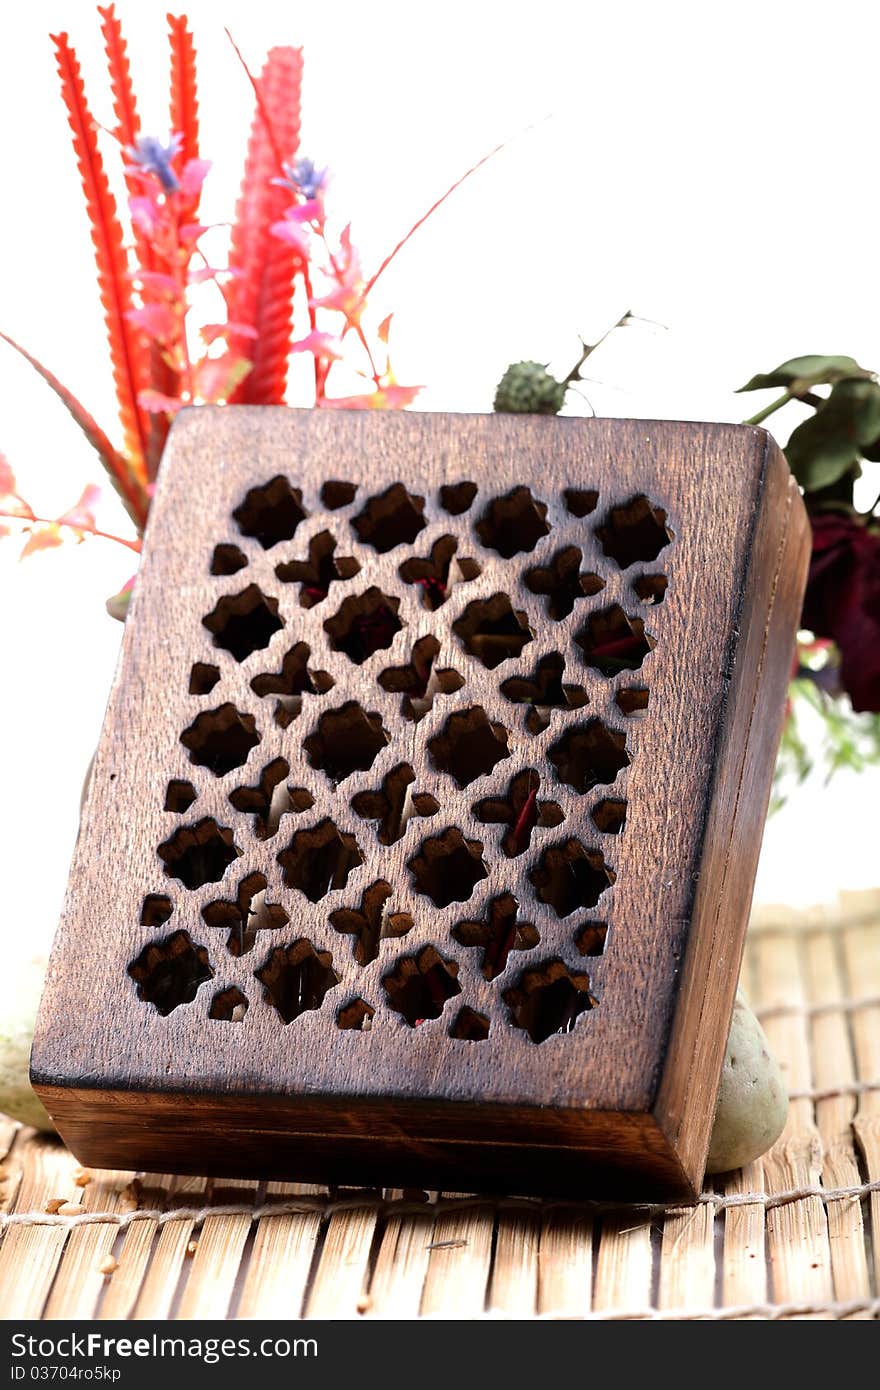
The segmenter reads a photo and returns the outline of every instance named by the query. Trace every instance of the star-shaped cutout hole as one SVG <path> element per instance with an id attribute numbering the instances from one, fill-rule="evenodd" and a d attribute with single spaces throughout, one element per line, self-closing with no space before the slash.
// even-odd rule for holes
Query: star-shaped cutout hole
<path id="1" fill-rule="evenodd" d="M 162 940 L 149 943 L 128 967 L 128 974 L 138 985 L 138 998 L 153 1005 L 161 1015 L 166 1016 L 179 1006 L 193 1001 L 200 985 L 214 976 L 205 948 L 192 941 L 187 932 L 181 930 Z"/>
<path id="2" fill-rule="evenodd" d="M 343 582 L 352 578 L 360 571 L 360 565 L 354 557 L 336 555 L 337 539 L 326 529 L 312 538 L 309 543 L 307 560 L 294 560 L 276 565 L 275 573 L 282 583 L 300 583 L 299 603 L 303 608 L 310 608 L 325 600 L 333 582 Z"/>
<path id="3" fill-rule="evenodd" d="M 424 497 L 411 494 L 399 481 L 387 488 L 382 494 L 370 497 L 362 510 L 352 521 L 352 526 L 362 543 L 370 545 L 382 555 L 401 544 L 411 544 L 420 531 L 425 528 L 426 522 L 423 514 L 425 503 Z"/>
<path id="4" fill-rule="evenodd" d="M 435 766 L 453 777 L 459 787 L 465 787 L 477 778 L 492 772 L 498 762 L 510 756 L 508 731 L 500 722 L 490 721 L 482 706 L 474 706 L 450 716 L 441 732 L 427 742 Z"/>
<path id="5" fill-rule="evenodd" d="M 467 1006 L 462 1006 L 449 1029 L 449 1036 L 462 1041 L 475 1042 L 483 1041 L 488 1038 L 490 1030 L 490 1020 L 488 1016 L 478 1012 Z"/>
<path id="6" fill-rule="evenodd" d="M 196 766 L 207 767 L 217 778 L 246 763 L 251 750 L 261 741 L 253 714 L 238 710 L 233 704 L 227 702 L 214 709 L 201 712 L 180 735 L 180 741 L 188 751 L 190 760 Z"/>
<path id="7" fill-rule="evenodd" d="M 249 1002 L 246 995 L 237 987 L 233 986 L 220 991 L 215 994 L 208 1012 L 209 1019 L 217 1021 L 239 1023 L 243 1021 L 249 1007 Z"/>
<path id="8" fill-rule="evenodd" d="M 462 992 L 457 980 L 459 967 L 456 961 L 444 959 L 431 945 L 422 948 L 417 955 L 401 958 L 393 971 L 383 977 L 382 984 L 391 1008 L 402 1015 L 410 1026 L 415 1027 L 440 1016 L 447 1001 Z"/>
<path id="9" fill-rule="evenodd" d="M 452 624 L 452 630 L 462 643 L 466 651 L 491 670 L 508 659 L 520 656 L 525 645 L 533 640 L 533 633 L 528 624 L 525 612 L 513 609 L 507 594 L 498 592 L 485 600 L 475 600 L 468 604 L 461 616 Z"/>
<path id="10" fill-rule="evenodd" d="M 303 740 L 302 747 L 312 768 L 323 771 L 334 787 L 357 771 L 367 771 L 389 741 L 389 736 L 382 723 L 381 713 L 374 711 L 365 711 L 358 701 L 350 700 L 337 709 L 325 711 L 321 716 L 313 733 Z"/>
<path id="11" fill-rule="evenodd" d="M 470 898 L 477 883 L 489 875 L 482 857 L 483 846 L 481 841 L 465 839 L 458 827 L 449 827 L 440 834 L 426 838 L 419 850 L 408 862 L 416 891 L 430 897 L 437 908 L 444 908 L 453 902 L 464 902 Z"/>
<path id="12" fill-rule="evenodd" d="M 375 1007 L 360 997 L 356 997 L 338 1010 L 336 1017 L 336 1024 L 341 1030 L 370 1031 L 375 1013 Z"/>
<path id="13" fill-rule="evenodd" d="M 546 520 L 547 505 L 534 497 L 527 486 L 519 486 L 503 497 L 494 499 L 487 507 L 475 528 L 483 545 L 497 551 L 503 558 L 508 559 L 519 553 L 532 551 L 540 539 L 549 533 L 550 527 Z"/>
<path id="14" fill-rule="evenodd" d="M 538 899 L 552 907 L 561 919 L 578 909 L 594 907 L 605 890 L 615 882 L 616 874 L 610 865 L 606 863 L 602 851 L 589 849 L 575 837 L 547 849 L 529 877 L 536 890 Z"/>
<path id="15" fill-rule="evenodd" d="M 334 650 L 344 652 L 354 664 L 361 665 L 376 652 L 390 647 L 397 632 L 404 626 L 398 615 L 401 598 L 384 593 L 374 584 L 361 595 L 350 595 L 344 599 L 336 613 L 323 624 Z"/>
<path id="16" fill-rule="evenodd" d="M 457 556 L 458 542 L 453 536 L 443 535 L 435 541 L 427 558 L 413 557 L 399 566 L 399 574 L 405 583 L 420 586 L 422 605 L 433 612 L 446 601 L 453 586 L 457 583 L 473 581 L 481 572 L 481 566 L 471 558 Z"/>
<path id="17" fill-rule="evenodd" d="M 403 697 L 401 704 L 401 712 L 405 718 L 418 722 L 431 710 L 436 696 L 454 693 L 464 685 L 464 678 L 454 668 L 436 668 L 435 661 L 440 649 L 440 643 L 434 636 L 430 635 L 420 639 L 414 644 L 410 662 L 403 666 L 388 668 L 381 673 L 378 679 L 381 687 L 390 693 L 400 693 Z"/>
<path id="18" fill-rule="evenodd" d="M 333 969 L 331 953 L 317 949 L 305 938 L 273 950 L 262 967 L 253 973 L 264 987 L 264 999 L 276 1009 L 285 1025 L 289 1024 L 306 1012 L 321 1008 L 327 994 L 339 984 L 339 977 Z"/>
<path id="19" fill-rule="evenodd" d="M 579 1017 L 597 1006 L 599 1001 L 591 989 L 589 974 L 572 972 L 564 962 L 556 958 L 523 972 L 517 985 L 505 991 L 503 997 L 510 1010 L 510 1022 L 528 1033 L 534 1043 L 540 1044 L 556 1034 L 564 1034 L 572 1032 Z"/>
<path id="20" fill-rule="evenodd" d="M 407 912 L 388 912 L 388 903 L 393 891 L 390 884 L 384 880 L 378 880 L 363 891 L 360 909 L 340 908 L 330 914 L 329 921 L 337 932 L 354 937 L 353 950 L 354 958 L 360 966 L 366 966 L 378 957 L 381 940 L 404 937 L 413 928 L 413 917 Z"/>
<path id="21" fill-rule="evenodd" d="M 267 483 L 250 489 L 241 503 L 232 513 L 243 536 L 256 538 L 265 551 L 279 542 L 292 539 L 299 524 L 306 519 L 307 514 L 302 506 L 302 493 L 300 489 L 292 488 L 285 477 L 278 475 Z"/>
<path id="22" fill-rule="evenodd" d="M 582 551 L 577 547 L 569 546 L 557 552 L 548 565 L 531 567 L 525 574 L 525 585 L 533 594 L 546 596 L 547 602 L 547 612 L 552 619 L 560 620 L 569 615 L 578 599 L 595 595 L 604 587 L 605 581 L 593 572 L 581 572 Z"/>
<path id="23" fill-rule="evenodd" d="M 376 834 L 381 844 L 390 845 L 402 838 L 409 820 L 413 817 L 431 817 L 439 811 L 439 804 L 435 797 L 426 793 L 414 793 L 412 788 L 416 779 L 413 769 L 409 764 L 401 763 L 388 772 L 379 788 L 360 792 L 352 798 L 352 807 L 357 815 L 363 819 L 377 822 Z"/>
<path id="24" fill-rule="evenodd" d="M 626 614 L 620 605 L 614 604 L 608 608 L 591 614 L 586 623 L 575 635 L 575 641 L 581 649 L 587 665 L 610 677 L 622 671 L 638 670 L 657 642 L 645 629 L 643 620 Z"/>
<path id="25" fill-rule="evenodd" d="M 515 857 L 529 849 L 533 832 L 536 827 L 553 827 L 560 824 L 564 818 L 564 812 L 555 800 L 539 801 L 540 774 L 530 767 L 511 779 L 506 796 L 486 797 L 475 804 L 474 813 L 481 823 L 507 824 L 508 829 L 502 840 L 502 848 L 507 857 Z"/>
<path id="26" fill-rule="evenodd" d="M 283 627 L 283 621 L 278 615 L 278 603 L 274 597 L 265 595 L 256 584 L 252 584 L 237 594 L 228 594 L 221 597 L 213 610 L 202 619 L 203 625 L 212 633 L 214 646 L 229 651 L 237 662 L 244 662 L 256 651 L 268 646 L 274 634 Z"/>
<path id="27" fill-rule="evenodd" d="M 364 862 L 354 836 L 338 829 L 328 816 L 316 825 L 296 832 L 287 848 L 275 856 L 283 871 L 285 884 L 300 891 L 312 902 L 318 902 L 328 893 L 345 887 L 350 873 Z"/>
<path id="28" fill-rule="evenodd" d="M 548 757 L 555 767 L 560 780 L 582 795 L 598 785 L 612 784 L 623 769 L 630 765 L 630 757 L 627 751 L 625 733 L 607 726 L 602 720 L 595 718 L 583 724 L 569 726 L 564 733 L 548 750 Z"/>
<path id="29" fill-rule="evenodd" d="M 171 837 L 157 847 L 157 853 L 164 863 L 166 875 L 179 879 L 188 890 L 197 889 L 210 882 L 215 882 L 222 878 L 227 868 L 242 853 L 234 841 L 232 828 L 217 824 L 213 817 L 204 817 L 195 824 L 180 826 Z"/>
<path id="30" fill-rule="evenodd" d="M 610 508 L 603 524 L 595 529 L 605 554 L 614 559 L 621 569 L 639 561 L 652 562 L 674 537 L 667 525 L 667 513 L 661 506 L 653 504 L 643 493 L 624 504 Z"/>
<path id="31" fill-rule="evenodd" d="M 550 721 L 549 710 L 582 708 L 588 701 L 587 693 L 581 685 L 562 682 L 566 662 L 559 652 L 551 652 L 540 659 L 532 676 L 513 676 L 502 682 L 500 689 L 507 699 L 514 703 L 531 705 L 526 718 L 526 726 L 530 732 L 537 734 L 547 727 Z"/>
<path id="32" fill-rule="evenodd" d="M 519 919 L 517 900 L 508 892 L 494 898 L 488 905 L 485 917 L 479 921 L 462 921 L 453 928 L 452 935 L 457 942 L 466 947 L 483 949 L 481 971 L 486 980 L 492 981 L 504 971 L 511 951 L 526 951 L 535 947 L 540 941 L 539 933 L 533 924 Z"/>
<path id="33" fill-rule="evenodd" d="M 173 902 L 167 894 L 150 893 L 144 898 L 140 918 L 140 925 L 153 928 L 162 926 L 171 917 L 173 910 Z"/>
<path id="34" fill-rule="evenodd" d="M 202 917 L 208 927 L 228 931 L 226 946 L 232 956 L 239 957 L 249 952 L 254 946 L 259 930 L 278 930 L 288 924 L 289 917 L 281 905 L 267 902 L 265 896 L 268 881 L 262 873 L 256 872 L 248 875 L 240 881 L 235 901 L 218 900 L 208 904 L 202 909 Z"/>

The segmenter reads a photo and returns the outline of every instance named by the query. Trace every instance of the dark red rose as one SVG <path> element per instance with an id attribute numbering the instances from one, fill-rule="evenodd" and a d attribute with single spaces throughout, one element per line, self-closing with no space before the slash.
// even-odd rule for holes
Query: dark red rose
<path id="1" fill-rule="evenodd" d="M 801 623 L 820 637 L 831 638 L 841 652 L 841 681 L 856 711 L 880 712 L 880 532 L 870 529 L 859 519 L 842 513 L 828 512 L 812 516 L 813 548 Z"/>

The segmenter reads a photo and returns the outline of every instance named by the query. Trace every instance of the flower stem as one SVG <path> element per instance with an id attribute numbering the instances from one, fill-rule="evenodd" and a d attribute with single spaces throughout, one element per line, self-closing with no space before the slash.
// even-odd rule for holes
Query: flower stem
<path id="1" fill-rule="evenodd" d="M 319 405 L 325 394 L 325 384 L 329 369 L 329 365 L 324 358 L 315 353 L 314 359 L 315 405 Z M 312 302 L 313 298 L 313 291 L 308 261 L 304 259 L 302 269 L 303 283 L 308 309 L 310 328 L 312 333 L 317 332 L 317 315 Z"/>
<path id="2" fill-rule="evenodd" d="M 60 521 L 56 518 L 50 518 L 33 515 L 23 516 L 19 513 L 0 508 L 0 516 L 17 521 L 27 527 L 34 525 L 64 526 L 65 528 L 76 532 L 114 541 L 139 554 L 141 550 L 141 540 L 132 540 L 92 527 L 81 525 L 73 525 L 68 522 Z"/>
<path id="3" fill-rule="evenodd" d="M 778 398 L 751 417 L 744 420 L 742 424 L 749 425 L 759 425 L 768 417 L 790 401 L 792 398 L 791 392 L 787 391 Z"/>

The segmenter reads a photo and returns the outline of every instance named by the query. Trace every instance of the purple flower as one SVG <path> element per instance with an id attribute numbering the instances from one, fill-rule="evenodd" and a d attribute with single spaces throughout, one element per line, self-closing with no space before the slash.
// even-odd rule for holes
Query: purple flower
<path id="1" fill-rule="evenodd" d="M 308 201 L 314 200 L 325 187 L 328 172 L 326 168 L 318 169 L 312 160 L 306 157 L 301 157 L 291 165 L 284 165 L 285 183 Z"/>
<path id="2" fill-rule="evenodd" d="M 166 146 L 155 136 L 141 136 L 130 153 L 134 163 L 145 172 L 154 174 L 159 180 L 166 194 L 178 192 L 180 185 L 171 163 L 179 151 L 182 144 L 182 135 L 173 133 Z"/>

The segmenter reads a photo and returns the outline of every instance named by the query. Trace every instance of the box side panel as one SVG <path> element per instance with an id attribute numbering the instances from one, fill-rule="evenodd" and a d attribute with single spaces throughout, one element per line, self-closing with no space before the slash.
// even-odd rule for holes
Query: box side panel
<path id="1" fill-rule="evenodd" d="M 701 856 L 691 932 L 664 1074 L 655 1112 L 696 1188 L 701 1184 L 743 947 L 776 756 L 784 720 L 785 700 L 809 559 L 810 533 L 806 512 L 783 455 L 769 436 L 765 436 L 767 461 L 742 593 L 742 606 L 731 651 L 731 672 Z"/>

